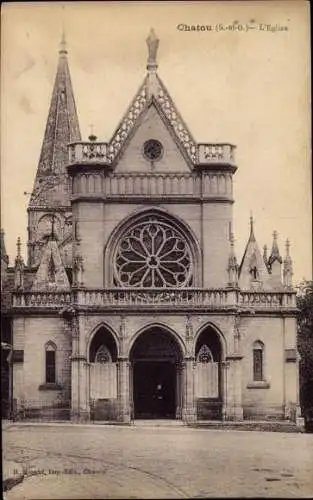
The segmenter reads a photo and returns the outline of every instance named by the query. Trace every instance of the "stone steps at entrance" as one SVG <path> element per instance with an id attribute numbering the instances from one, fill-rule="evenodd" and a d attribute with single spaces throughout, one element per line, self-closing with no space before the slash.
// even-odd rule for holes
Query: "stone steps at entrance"
<path id="1" fill-rule="evenodd" d="M 143 427 L 150 426 L 155 427 L 182 426 L 186 424 L 181 420 L 173 419 L 172 419 L 136 419 L 131 423 L 137 427 Z"/>

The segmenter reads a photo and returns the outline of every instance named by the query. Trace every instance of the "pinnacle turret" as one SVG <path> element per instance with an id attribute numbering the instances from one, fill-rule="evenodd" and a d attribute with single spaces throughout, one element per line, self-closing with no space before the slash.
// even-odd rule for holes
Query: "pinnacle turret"
<path id="1" fill-rule="evenodd" d="M 284 286 L 288 287 L 292 287 L 293 266 L 292 260 L 290 256 L 290 243 L 288 239 L 286 241 L 286 253 L 283 265 L 283 282 Z"/>
<path id="2" fill-rule="evenodd" d="M 278 246 L 278 234 L 276 230 L 273 233 L 273 241 L 272 248 L 270 256 L 268 260 L 268 265 L 270 269 L 275 261 L 276 261 L 280 263 L 281 265 L 282 261 L 282 258 L 281 258 Z"/>

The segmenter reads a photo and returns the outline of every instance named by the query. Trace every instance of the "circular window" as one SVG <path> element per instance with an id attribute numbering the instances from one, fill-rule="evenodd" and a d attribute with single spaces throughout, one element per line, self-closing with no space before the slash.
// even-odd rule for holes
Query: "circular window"
<path id="1" fill-rule="evenodd" d="M 143 153 L 145 158 L 150 161 L 157 161 L 161 158 L 163 151 L 163 147 L 161 143 L 157 140 L 153 139 L 150 139 L 144 143 L 143 149 Z"/>
<path id="2" fill-rule="evenodd" d="M 191 251 L 189 245 L 181 233 L 174 227 L 167 222 L 150 217 L 152 218 L 138 223 L 126 232 L 119 242 L 115 256 L 115 271 L 116 281 L 120 286 L 141 287 L 176 287 L 191 286 L 192 282 L 192 260 Z"/>

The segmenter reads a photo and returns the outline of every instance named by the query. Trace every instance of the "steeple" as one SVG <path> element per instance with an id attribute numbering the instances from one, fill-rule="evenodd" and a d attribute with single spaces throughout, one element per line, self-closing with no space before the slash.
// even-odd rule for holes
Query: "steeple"
<path id="1" fill-rule="evenodd" d="M 64 33 L 63 31 L 59 51 L 59 57 L 58 64 L 47 121 L 33 190 L 30 202 L 29 207 L 37 207 L 70 206 L 67 174 L 65 166 L 68 164 L 68 153 L 67 149 L 68 143 L 73 142 L 80 141 L 81 137 L 78 120 L 68 63 L 66 42 Z"/>

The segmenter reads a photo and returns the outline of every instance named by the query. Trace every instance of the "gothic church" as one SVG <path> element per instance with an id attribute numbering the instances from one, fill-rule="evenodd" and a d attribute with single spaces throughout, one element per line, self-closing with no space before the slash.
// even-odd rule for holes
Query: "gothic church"
<path id="1" fill-rule="evenodd" d="M 271 253 L 261 253 L 255 237 L 253 219 L 243 259 L 239 265 L 235 254 L 233 228 L 233 177 L 236 173 L 235 146 L 228 143 L 196 143 L 158 74 L 157 54 L 159 41 L 152 29 L 147 39 L 148 53 L 147 72 L 137 93 L 109 141 L 101 143 L 93 133 L 86 142 L 82 141 L 69 69 L 65 39 L 61 43 L 57 70 L 37 172 L 28 208 L 27 266 L 23 261 L 19 239 L 14 266 L 10 267 L 1 234 L 1 261 L 3 294 L 6 298 L 3 310 L 7 328 L 12 332 L 10 408 L 16 418 L 46 417 L 81 420 L 130 422 L 134 419 L 179 419 L 189 424 L 198 420 L 295 419 L 298 405 L 298 364 L 296 346 L 296 314 L 295 291 L 292 286 L 292 264 L 287 241 L 285 259 L 281 257 L 275 231 Z"/>

